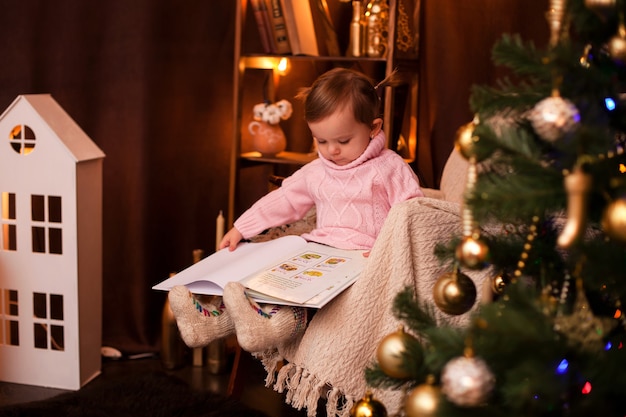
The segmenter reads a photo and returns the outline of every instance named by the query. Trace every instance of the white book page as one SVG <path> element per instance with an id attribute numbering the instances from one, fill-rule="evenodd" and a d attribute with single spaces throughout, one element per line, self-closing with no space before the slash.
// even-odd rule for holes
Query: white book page
<path id="1" fill-rule="evenodd" d="M 299 236 L 286 236 L 266 242 L 252 243 L 242 243 L 233 251 L 229 251 L 227 247 L 203 259 L 170 278 L 152 287 L 153 289 L 169 291 L 173 287 L 179 285 L 186 285 L 193 293 L 212 295 L 222 295 L 224 286 L 230 281 L 240 281 L 261 270 L 269 268 L 295 249 L 306 244 L 305 240 Z"/>
<path id="2" fill-rule="evenodd" d="M 242 281 L 244 285 L 258 293 L 298 304 L 303 304 L 322 293 L 335 293 L 336 289 L 343 288 L 353 282 L 363 269 L 366 259 L 363 255 L 363 251 L 346 251 L 311 242 L 304 249 L 296 249 L 291 256 L 286 256 L 265 271 Z"/>

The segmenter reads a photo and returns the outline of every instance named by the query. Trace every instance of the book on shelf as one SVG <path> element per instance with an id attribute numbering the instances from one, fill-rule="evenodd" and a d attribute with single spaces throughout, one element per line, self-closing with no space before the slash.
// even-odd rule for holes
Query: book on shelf
<path id="1" fill-rule="evenodd" d="M 313 18 L 318 44 L 319 54 L 327 56 L 340 56 L 343 54 L 340 50 L 337 35 L 327 2 L 326 0 L 309 0 Z"/>
<path id="2" fill-rule="evenodd" d="M 292 52 L 293 55 L 303 55 L 316 56 L 320 55 L 318 45 L 312 11 L 309 0 L 280 0 Z"/>
<path id="3" fill-rule="evenodd" d="M 291 54 L 292 52 L 288 36 L 288 34 L 284 16 L 280 0 L 265 0 L 266 8 L 269 17 L 270 27 L 270 31 L 275 47 L 275 53 L 280 54 Z"/>
<path id="4" fill-rule="evenodd" d="M 242 243 L 233 252 L 226 248 L 216 252 L 151 288 L 166 291 L 177 285 L 185 285 L 192 293 L 223 296 L 223 289 L 228 282 L 238 281 L 245 287 L 247 294 L 257 302 L 262 303 L 297 306 L 315 308 L 321 308 L 355 282 L 364 268 L 367 259 L 362 250 L 344 250 L 313 242 L 308 242 L 300 236 L 291 235 L 278 238 L 266 242 Z"/>
<path id="5" fill-rule="evenodd" d="M 276 47 L 273 38 L 273 34 L 269 16 L 265 1 L 266 0 L 250 0 L 250 4 L 252 9 L 253 15 L 255 19 L 264 53 L 276 53 Z"/>

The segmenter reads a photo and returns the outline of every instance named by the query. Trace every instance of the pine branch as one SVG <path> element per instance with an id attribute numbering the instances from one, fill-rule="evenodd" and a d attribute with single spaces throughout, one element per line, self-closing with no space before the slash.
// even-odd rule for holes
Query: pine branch
<path id="1" fill-rule="evenodd" d="M 485 119 L 503 111 L 502 109 L 529 108 L 546 95 L 537 91 L 535 86 L 523 85 L 518 86 L 510 84 L 509 79 L 503 79 L 497 87 L 473 85 L 471 88 L 471 92 L 469 101 L 470 107 L 474 113 L 480 113 Z"/>
<path id="2" fill-rule="evenodd" d="M 533 78 L 541 83 L 549 83 L 551 79 L 550 72 L 543 63 L 545 53 L 536 49 L 533 42 L 524 42 L 518 34 L 504 34 L 498 42 L 493 46 L 492 53 L 493 62 L 498 65 L 502 65 L 507 67 L 516 74 Z"/>
<path id="3" fill-rule="evenodd" d="M 520 221 L 527 221 L 535 215 L 539 215 L 543 217 L 548 213 L 554 212 L 564 206 L 565 196 L 562 184 L 563 182 L 562 176 L 556 174 L 548 175 L 542 172 L 543 178 L 538 181 L 539 176 L 526 175 L 528 176 L 513 175 L 515 171 L 511 171 L 510 175 L 503 175 L 494 172 L 486 173 L 480 176 L 476 184 L 474 193 L 466 201 L 474 214 L 474 218 L 480 222 L 489 222 L 495 216 L 503 223 L 516 223 Z M 525 169 L 537 172 L 537 166 L 527 165 Z"/>

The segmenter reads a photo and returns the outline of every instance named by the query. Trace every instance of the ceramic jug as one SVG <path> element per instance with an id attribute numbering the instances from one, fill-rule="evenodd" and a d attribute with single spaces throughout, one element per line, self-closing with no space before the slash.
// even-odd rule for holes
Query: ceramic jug
<path id="1" fill-rule="evenodd" d="M 264 156 L 274 156 L 278 153 L 284 151 L 286 148 L 286 138 L 282 129 L 277 125 L 272 125 L 262 121 L 252 121 L 248 126 L 249 131 L 253 138 L 253 148 Z"/>

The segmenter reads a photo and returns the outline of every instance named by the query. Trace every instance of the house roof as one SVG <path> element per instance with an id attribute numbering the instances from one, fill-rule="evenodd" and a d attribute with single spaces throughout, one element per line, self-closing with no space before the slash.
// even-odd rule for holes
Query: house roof
<path id="1" fill-rule="evenodd" d="M 60 105 L 54 100 L 50 94 L 30 94 L 26 95 L 19 95 L 0 117 L 0 121 L 9 112 L 21 101 L 25 100 L 39 115 L 55 134 L 69 152 L 76 162 L 91 160 L 105 157 L 104 153 L 87 135 Z"/>

